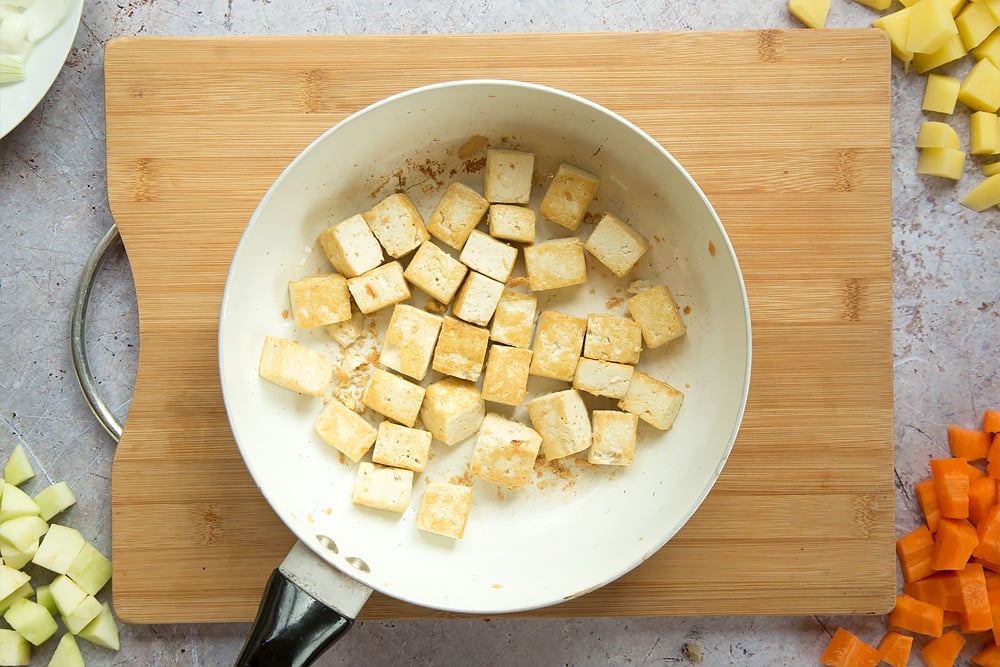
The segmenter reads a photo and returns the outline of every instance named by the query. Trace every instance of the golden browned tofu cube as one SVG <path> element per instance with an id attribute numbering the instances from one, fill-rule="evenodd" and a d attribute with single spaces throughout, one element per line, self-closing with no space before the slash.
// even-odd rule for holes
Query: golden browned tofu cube
<path id="1" fill-rule="evenodd" d="M 425 377 L 433 355 L 442 322 L 442 317 L 400 302 L 395 306 L 384 336 L 380 357 L 381 363 L 389 368 L 420 381 Z"/>
<path id="2" fill-rule="evenodd" d="M 450 377 L 431 383 L 426 389 L 425 398 L 420 411 L 420 418 L 424 427 L 432 434 L 433 438 L 451 446 L 464 440 L 477 432 L 485 416 L 485 403 L 479 390 L 470 382 Z"/>
<path id="3" fill-rule="evenodd" d="M 584 342 L 587 326 L 587 319 L 552 311 L 543 311 L 539 317 L 535 338 L 532 349 L 533 354 L 529 372 L 534 375 L 569 382 L 573 380 Z"/>
<path id="4" fill-rule="evenodd" d="M 426 241 L 417 250 L 404 272 L 405 279 L 442 304 L 449 304 L 462 283 L 468 270 L 466 266 L 431 241 Z"/>
<path id="5" fill-rule="evenodd" d="M 631 465 L 634 461 L 638 417 L 631 413 L 612 410 L 594 410 L 592 414 L 592 444 L 588 454 L 588 462 L 597 465 Z"/>
<path id="6" fill-rule="evenodd" d="M 592 430 L 589 413 L 582 397 L 577 390 L 568 389 L 563 391 L 550 393 L 531 400 L 527 405 L 528 414 L 534 428 L 542 437 L 541 450 L 547 462 L 583 451 L 591 445 L 592 437 Z"/>
<path id="7" fill-rule="evenodd" d="M 475 382 L 481 374 L 489 342 L 489 333 L 487 329 L 463 322 L 454 317 L 446 316 L 443 320 L 431 367 L 440 373 Z"/>
<path id="8" fill-rule="evenodd" d="M 640 324 L 633 319 L 602 314 L 589 314 L 587 320 L 587 327 L 583 353 L 583 357 L 626 364 L 638 364 L 642 342 L 642 330 Z"/>
<path id="9" fill-rule="evenodd" d="M 529 349 L 511 347 L 495 344 L 490 347 L 482 387 L 482 395 L 485 400 L 516 406 L 522 402 L 526 395 L 530 364 L 533 352 Z"/>
<path id="10" fill-rule="evenodd" d="M 376 465 L 368 462 L 360 462 L 358 467 L 352 499 L 354 504 L 401 514 L 407 510 L 412 492 L 413 471 Z"/>
<path id="11" fill-rule="evenodd" d="M 505 288 L 494 313 L 490 336 L 493 341 L 514 347 L 529 348 L 534 326 L 534 318 L 537 305 L 537 297 Z"/>
<path id="12" fill-rule="evenodd" d="M 410 298 L 410 291 L 404 278 L 401 264 L 397 261 L 393 261 L 371 270 L 361 275 L 348 279 L 348 288 L 359 310 L 364 314 L 368 314 Z"/>
<path id="13" fill-rule="evenodd" d="M 461 250 L 472 231 L 484 217 L 489 207 L 489 202 L 473 189 L 461 183 L 454 182 L 449 185 L 437 206 L 428 219 L 426 227 L 428 232 L 437 239 L 457 250 Z"/>
<path id="14" fill-rule="evenodd" d="M 616 216 L 610 213 L 605 213 L 588 238 L 584 248 L 619 278 L 625 276 L 638 262 L 648 250 L 649 244 L 645 238 Z"/>
<path id="15" fill-rule="evenodd" d="M 484 195 L 488 202 L 514 204 L 527 204 L 530 199 L 533 177 L 534 157 L 532 153 L 508 149 L 487 149 L 484 180 Z"/>
<path id="16" fill-rule="evenodd" d="M 324 252 L 336 270 L 349 278 L 360 275 L 380 265 L 383 258 L 382 248 L 362 215 L 357 214 L 329 227 L 321 233 L 318 240 Z"/>
<path id="17" fill-rule="evenodd" d="M 315 421 L 314 429 L 324 442 L 341 452 L 351 460 L 358 463 L 375 441 L 378 432 L 365 418 L 351 410 L 337 399 L 332 397 L 324 406 Z"/>
<path id="18" fill-rule="evenodd" d="M 403 425 L 412 427 L 416 421 L 425 393 L 424 387 L 382 369 L 375 368 L 371 380 L 362 395 L 361 400 L 362 404 L 383 415 Z"/>
<path id="19" fill-rule="evenodd" d="M 426 487 L 417 516 L 417 525 L 419 529 L 455 539 L 462 539 L 472 504 L 472 486 L 438 482 L 429 482 Z"/>
<path id="20" fill-rule="evenodd" d="M 387 197 L 363 214 L 364 219 L 388 255 L 394 258 L 398 258 L 412 251 L 430 237 L 421 215 L 412 200 L 405 193 L 397 193 Z"/>
<path id="21" fill-rule="evenodd" d="M 655 348 L 665 344 L 685 334 L 686 328 L 669 288 L 665 285 L 657 285 L 634 295 L 627 300 L 628 308 L 632 317 L 640 326 L 643 340 L 648 348 Z"/>
<path id="22" fill-rule="evenodd" d="M 660 430 L 670 430 L 683 403 L 684 394 L 680 391 L 668 384 L 637 370 L 633 374 L 627 393 L 618 403 L 618 407 L 636 415 L 644 421 Z"/>
<path id="23" fill-rule="evenodd" d="M 535 235 L 536 212 L 532 209 L 527 207 L 507 204 L 492 204 L 488 210 L 487 223 L 490 235 L 495 238 L 523 243 L 534 243 Z"/>
<path id="24" fill-rule="evenodd" d="M 379 425 L 377 435 L 372 453 L 372 461 L 378 464 L 420 472 L 425 469 L 429 456 L 432 439 L 431 435 L 428 431 L 404 426 L 384 419 Z"/>
<path id="25" fill-rule="evenodd" d="M 547 219 L 572 231 L 578 228 L 597 192 L 600 182 L 599 177 L 569 164 L 560 164 L 539 206 L 539 213 Z"/>
<path id="26" fill-rule="evenodd" d="M 542 436 L 533 429 L 495 413 L 488 413 L 484 419 L 477 436 L 471 463 L 472 474 L 481 479 L 512 489 L 521 487 L 529 482 L 542 441 Z"/>
<path id="27" fill-rule="evenodd" d="M 549 240 L 527 246 L 523 250 L 529 286 L 532 291 L 551 290 L 585 283 L 587 279 L 586 261 L 582 243 L 576 236 Z"/>
<path id="28" fill-rule="evenodd" d="M 334 366 L 326 357 L 294 340 L 271 336 L 266 336 L 262 348 L 259 364 L 259 374 L 263 379 L 296 392 L 313 396 L 322 396 L 332 381 L 334 373 Z"/>
<path id="29" fill-rule="evenodd" d="M 289 282 L 289 298 L 294 321 L 299 328 L 308 328 L 333 324 L 351 319 L 351 298 L 347 286 L 347 280 L 343 275 L 330 273 L 310 276 Z"/>

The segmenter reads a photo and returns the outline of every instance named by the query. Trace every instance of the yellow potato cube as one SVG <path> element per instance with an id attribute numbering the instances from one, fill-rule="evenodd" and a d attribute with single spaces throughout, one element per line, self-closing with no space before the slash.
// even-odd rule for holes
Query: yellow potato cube
<path id="1" fill-rule="evenodd" d="M 892 54 L 905 65 L 908 66 L 912 60 L 914 55 L 906 46 L 909 29 L 911 7 L 904 8 L 877 18 L 872 21 L 872 27 L 879 29 L 886 33 L 889 38 Z"/>
<path id="2" fill-rule="evenodd" d="M 946 0 L 945 4 L 948 5 L 950 12 L 953 17 L 958 17 L 957 16 L 967 4 L 967 0 Z"/>
<path id="3" fill-rule="evenodd" d="M 960 84 L 960 80 L 956 78 L 938 74 L 928 74 L 922 105 L 922 110 L 949 114 L 953 113 L 957 102 Z"/>
<path id="4" fill-rule="evenodd" d="M 960 140 L 957 132 L 948 123 L 933 121 L 926 121 L 921 124 L 916 141 L 916 148 L 943 148 L 960 149 Z"/>
<path id="5" fill-rule="evenodd" d="M 982 165 L 982 171 L 984 176 L 992 176 L 1000 174 L 1000 161 L 989 163 Z"/>
<path id="6" fill-rule="evenodd" d="M 964 104 L 974 110 L 995 113 L 1000 109 L 1000 71 L 990 60 L 979 60 L 970 70 L 961 84 L 958 99 Z"/>
<path id="7" fill-rule="evenodd" d="M 986 178 L 977 185 L 964 196 L 959 202 L 976 211 L 982 211 L 992 206 L 1000 206 L 1000 174 L 996 174 Z"/>
<path id="8" fill-rule="evenodd" d="M 878 11 L 883 11 L 889 8 L 891 4 L 891 0 L 854 0 L 858 3 L 869 7 Z"/>
<path id="9" fill-rule="evenodd" d="M 966 55 L 966 51 L 958 34 L 951 36 L 945 44 L 932 53 L 927 54 L 923 53 L 914 53 L 912 63 L 916 72 L 922 74 L 945 64 L 961 59 Z"/>
<path id="10" fill-rule="evenodd" d="M 970 154 L 991 155 L 1000 152 L 1000 137 L 997 132 L 1000 128 L 1000 116 L 982 111 L 972 112 L 970 119 Z"/>
<path id="11" fill-rule="evenodd" d="M 935 176 L 957 180 L 962 176 L 966 154 L 962 151 L 951 148 L 932 148 L 921 149 L 916 171 L 920 174 Z"/>
<path id="12" fill-rule="evenodd" d="M 976 60 L 988 60 L 995 66 L 1000 68 L 1000 28 L 998 28 L 985 39 L 976 47 L 970 51 L 970 52 Z"/>
<path id="13" fill-rule="evenodd" d="M 796 18 L 808 27 L 816 29 L 825 27 L 826 20 L 831 6 L 831 0 L 789 0 L 788 5 L 789 12 Z"/>
<path id="14" fill-rule="evenodd" d="M 997 23 L 986 4 L 982 2 L 971 2 L 965 6 L 955 19 L 955 23 L 964 46 L 968 50 L 977 46 L 997 28 Z"/>
<path id="15" fill-rule="evenodd" d="M 911 6 L 906 43 L 906 49 L 915 53 L 933 53 L 943 46 L 951 36 L 958 34 L 958 30 L 948 5 L 942 0 L 919 0 Z"/>

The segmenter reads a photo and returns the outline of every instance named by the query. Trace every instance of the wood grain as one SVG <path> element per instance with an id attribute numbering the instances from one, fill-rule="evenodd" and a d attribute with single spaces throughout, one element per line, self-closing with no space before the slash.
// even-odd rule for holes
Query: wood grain
<path id="1" fill-rule="evenodd" d="M 238 237 L 263 193 L 288 162 L 319 133 L 344 116 L 393 93 L 425 83 L 469 77 L 512 78 L 553 85 L 593 99 L 635 121 L 681 160 L 713 201 L 737 249 L 747 282 L 754 327 L 754 370 L 746 418 L 729 463 L 709 498 L 679 535 L 638 569 L 600 590 L 533 615 L 611 615 L 884 613 L 892 604 L 895 581 L 893 546 L 889 60 L 886 39 L 874 30 L 691 33 L 250 38 L 124 38 L 106 48 L 108 181 L 111 206 L 132 264 L 140 311 L 140 355 L 134 398 L 113 468 L 112 503 L 115 611 L 128 622 L 244 621 L 253 617 L 265 579 L 293 541 L 257 491 L 232 441 L 218 385 L 215 330 L 225 277 Z M 376 595 L 362 613 L 365 618 L 425 617 L 438 615 Z"/>

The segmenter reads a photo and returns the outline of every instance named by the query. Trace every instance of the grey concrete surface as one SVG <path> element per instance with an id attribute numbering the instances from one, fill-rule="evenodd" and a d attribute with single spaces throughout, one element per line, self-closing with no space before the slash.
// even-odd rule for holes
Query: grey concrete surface
<path id="1" fill-rule="evenodd" d="M 109 482 L 113 443 L 97 424 L 80 395 L 68 351 L 71 302 L 85 258 L 111 222 L 105 183 L 102 61 L 105 41 L 122 35 L 211 35 L 703 30 L 799 27 L 781 0 L 625 0 L 458 2 L 451 0 L 205 0 L 86 0 L 82 24 L 66 66 L 40 106 L 0 143 L 0 454 L 4 458 L 16 444 L 25 445 L 40 476 L 29 489 L 65 478 L 81 497 L 69 520 L 107 552 L 110 544 Z M 893 75 L 894 322 L 897 518 L 899 535 L 917 525 L 917 508 L 909 486 L 926 474 L 926 460 L 947 453 L 944 429 L 948 423 L 973 425 L 987 405 L 1000 408 L 1000 212 L 976 214 L 958 205 L 956 193 L 968 189 L 983 159 L 969 159 L 961 185 L 916 175 L 913 139 L 921 119 L 922 78 L 905 74 L 896 63 Z M 835 627 L 842 624 L 871 642 L 881 637 L 885 619 L 869 617 L 735 617 L 731 618 L 636 618 L 537 620 L 500 619 L 433 622 L 362 622 L 320 661 L 321 665 L 727 665 L 768 666 L 813 664 Z M 127 414 L 138 351 L 137 310 L 127 259 L 118 251 L 101 271 L 91 307 L 87 344 L 101 388 L 122 418 Z M 121 626 L 122 649 L 117 655 L 83 644 L 88 664 L 171 665 L 231 665 L 247 630 L 246 624 L 213 625 Z M 829 27 L 867 27 L 875 13 L 849 0 L 834 0 Z M 955 124 L 963 136 L 968 116 L 957 114 Z M 46 664 L 49 649 L 37 651 L 36 664 Z"/>

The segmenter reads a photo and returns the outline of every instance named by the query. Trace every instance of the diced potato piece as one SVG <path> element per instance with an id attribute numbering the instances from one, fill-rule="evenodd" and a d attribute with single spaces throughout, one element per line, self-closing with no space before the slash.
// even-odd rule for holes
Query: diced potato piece
<path id="1" fill-rule="evenodd" d="M 5 597 L 0 598 L 0 614 L 4 614 L 14 602 L 21 599 L 30 598 L 34 592 L 30 581 L 27 581 Z"/>
<path id="2" fill-rule="evenodd" d="M 38 646 L 54 635 L 58 628 L 56 621 L 45 607 L 27 599 L 23 598 L 14 602 L 6 612 L 3 617 L 14 630 L 32 644 Z"/>
<path id="3" fill-rule="evenodd" d="M 338 450 L 354 462 L 358 462 L 367 452 L 375 441 L 378 432 L 365 418 L 351 410 L 336 398 L 331 398 L 326 404 L 315 420 L 314 429 L 324 442 Z"/>
<path id="4" fill-rule="evenodd" d="M 90 595 L 96 595 L 111 578 L 112 574 L 112 562 L 88 541 L 74 558 L 65 574 Z"/>
<path id="5" fill-rule="evenodd" d="M 11 519 L 0 524 L 0 542 L 13 546 L 16 550 L 23 551 L 29 548 L 33 543 L 37 543 L 48 529 L 48 524 L 40 517 L 36 515 L 28 515 Z"/>
<path id="6" fill-rule="evenodd" d="M 3 600 L 30 581 L 30 575 L 19 570 L 9 566 L 4 563 L 0 563 L 0 600 Z"/>
<path id="7" fill-rule="evenodd" d="M 911 6 L 906 45 L 906 49 L 915 53 L 933 53 L 943 46 L 954 35 L 958 35 L 958 30 L 948 5 L 942 0 L 919 0 Z"/>
<path id="8" fill-rule="evenodd" d="M 60 614 L 67 615 L 71 613 L 81 604 L 88 594 L 66 575 L 59 575 L 53 579 L 49 587 L 49 591 Z"/>
<path id="9" fill-rule="evenodd" d="M 872 21 L 872 27 L 880 29 L 886 33 L 890 40 L 891 50 L 894 56 L 906 66 L 912 61 L 914 53 L 907 48 L 907 41 L 911 8 L 905 7 L 894 12 L 878 17 Z"/>
<path id="10" fill-rule="evenodd" d="M 920 174 L 928 175 L 957 180 L 962 176 L 966 154 L 962 151 L 951 148 L 925 148 L 920 151 L 916 172 Z"/>
<path id="11" fill-rule="evenodd" d="M 991 155 L 1000 152 L 1000 116 L 983 111 L 972 112 L 970 119 L 970 154 Z"/>
<path id="12" fill-rule="evenodd" d="M 116 651 L 120 648 L 119 634 L 117 624 L 114 618 L 109 603 L 104 603 L 100 614 L 76 634 L 78 637 L 86 640 L 96 645 Z"/>
<path id="13" fill-rule="evenodd" d="M 264 342 L 259 363 L 259 375 L 265 380 L 299 393 L 314 396 L 322 396 L 334 377 L 334 365 L 320 353 L 306 347 L 297 341 L 273 336 L 266 336 Z"/>
<path id="14" fill-rule="evenodd" d="M 2 497 L 0 497 L 0 522 L 4 522 L 17 517 L 22 516 L 32 515 L 36 516 L 40 515 L 40 511 L 36 503 L 23 491 L 18 487 L 4 481 Z"/>
<path id="15" fill-rule="evenodd" d="M 957 102 L 959 89 L 961 81 L 954 77 L 931 73 L 927 77 L 926 86 L 922 106 L 922 110 L 948 114 L 953 114 Z"/>
<path id="16" fill-rule="evenodd" d="M 932 53 L 916 53 L 913 55 L 912 64 L 915 71 L 920 74 L 924 73 L 943 65 L 961 59 L 966 55 L 966 51 L 961 42 L 961 38 L 957 34 L 950 37 L 942 46 Z"/>
<path id="17" fill-rule="evenodd" d="M 789 12 L 796 18 L 809 28 L 817 29 L 825 27 L 826 20 L 831 6 L 831 0 L 789 0 L 788 5 Z"/>
<path id="18" fill-rule="evenodd" d="M 75 496 L 69 486 L 65 481 L 61 481 L 44 489 L 35 496 L 34 500 L 39 509 L 42 520 L 49 521 L 55 516 L 75 504 L 76 500 Z"/>
<path id="19" fill-rule="evenodd" d="M 967 51 L 977 46 L 997 28 L 997 23 L 986 4 L 982 2 L 969 2 L 955 19 L 963 45 Z"/>
<path id="20" fill-rule="evenodd" d="M 883 11 L 889 8 L 891 4 L 892 0 L 855 0 L 855 1 L 878 11 Z"/>
<path id="21" fill-rule="evenodd" d="M 33 558 L 39 546 L 39 542 L 37 539 L 23 548 L 18 548 L 4 540 L 0 540 L 0 556 L 5 564 L 17 569 L 24 568 Z"/>
<path id="22" fill-rule="evenodd" d="M 577 167 L 564 163 L 559 166 L 539 206 L 539 213 L 547 219 L 572 231 L 578 228 L 598 190 L 601 178 Z"/>
<path id="23" fill-rule="evenodd" d="M 960 149 L 960 140 L 957 132 L 947 123 L 935 121 L 926 121 L 922 123 L 917 135 L 916 144 L 916 148 L 948 148 L 958 150 Z"/>
<path id="24" fill-rule="evenodd" d="M 995 175 L 1000 174 L 1000 161 L 989 163 L 982 165 L 982 171 L 984 176 L 991 176 Z"/>
<path id="25" fill-rule="evenodd" d="M 61 615 L 64 624 L 69 631 L 74 634 L 78 633 L 87 625 L 101 614 L 102 610 L 102 604 L 94 597 L 88 594 L 75 609 L 70 613 Z"/>
<path id="26" fill-rule="evenodd" d="M 45 607 L 53 616 L 59 612 L 51 593 L 49 583 L 39 586 L 35 591 L 35 601 Z"/>
<path id="27" fill-rule="evenodd" d="M 17 486 L 34 477 L 35 473 L 24 449 L 22 445 L 18 444 L 12 451 L 5 464 L 3 471 L 3 479 L 7 483 Z"/>
<path id="28" fill-rule="evenodd" d="M 303 328 L 329 325 L 348 320 L 351 316 L 351 303 L 346 278 L 342 275 L 335 273 L 308 276 L 298 280 L 289 281 L 288 288 L 290 305 L 296 326 Z"/>
<path id="29" fill-rule="evenodd" d="M 407 509 L 412 491 L 413 471 L 377 465 L 364 461 L 359 464 L 352 499 L 354 504 L 401 514 Z"/>
<path id="30" fill-rule="evenodd" d="M 0 664 L 15 667 L 19 667 L 29 665 L 31 661 L 31 644 L 23 637 L 15 631 L 7 628 L 0 628 Z"/>
<path id="31" fill-rule="evenodd" d="M 964 104 L 974 110 L 995 113 L 1000 109 L 1000 69 L 988 60 L 979 60 L 970 70 L 961 84 L 958 99 Z"/>
<path id="32" fill-rule="evenodd" d="M 995 30 L 976 47 L 970 52 L 976 60 L 989 60 L 995 67 L 1000 68 L 1000 28 Z"/>
<path id="33" fill-rule="evenodd" d="M 472 486 L 438 482 L 429 482 L 425 490 L 417 516 L 417 525 L 419 529 L 455 539 L 462 539 L 472 503 Z"/>
<path id="34" fill-rule="evenodd" d="M 81 652 L 74 636 L 72 633 L 66 632 L 60 639 L 49 663 L 49 667 L 85 667 L 85 663 Z"/>
<path id="35" fill-rule="evenodd" d="M 49 525 L 49 529 L 42 541 L 37 552 L 33 558 L 32 562 L 58 574 L 65 574 L 71 566 L 74 560 L 87 543 L 81 534 L 75 529 L 54 523 Z"/>
<path id="36" fill-rule="evenodd" d="M 983 211 L 992 206 L 996 206 L 1000 205 L 1000 174 L 995 174 L 986 178 L 966 194 L 960 201 L 964 205 L 976 211 Z"/>

